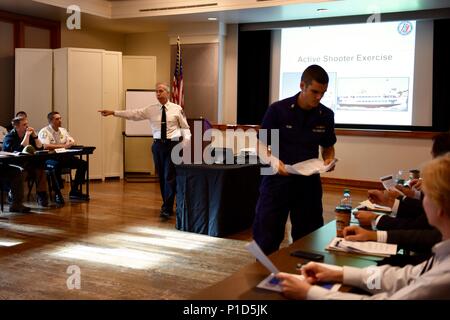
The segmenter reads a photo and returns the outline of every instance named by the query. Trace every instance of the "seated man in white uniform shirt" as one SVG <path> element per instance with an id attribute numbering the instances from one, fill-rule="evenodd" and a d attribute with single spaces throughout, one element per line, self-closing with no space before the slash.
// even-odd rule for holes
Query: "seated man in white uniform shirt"
<path id="1" fill-rule="evenodd" d="M 67 168 L 76 169 L 76 175 L 71 187 L 69 195 L 71 199 L 87 200 L 87 196 L 81 193 L 81 185 L 83 184 L 87 168 L 87 164 L 86 161 L 74 157 L 62 161 L 50 159 L 46 161 L 46 166 L 47 170 L 53 170 L 53 182 L 55 194 L 55 202 L 59 204 L 64 204 L 64 199 L 60 191 L 64 186 L 61 179 L 61 168 Z M 62 119 L 59 112 L 54 111 L 49 113 L 47 117 L 48 119 L 49 125 L 41 129 L 39 133 L 39 139 L 47 150 L 53 150 L 59 148 L 69 148 L 76 142 L 70 135 L 67 130 L 61 127 Z"/>

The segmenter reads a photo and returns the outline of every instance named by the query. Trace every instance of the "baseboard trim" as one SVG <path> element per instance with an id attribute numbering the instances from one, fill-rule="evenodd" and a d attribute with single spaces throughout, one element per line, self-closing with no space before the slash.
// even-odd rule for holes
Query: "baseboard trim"
<path id="1" fill-rule="evenodd" d="M 375 181 L 356 180 L 348 179 L 337 178 L 321 177 L 322 184 L 323 184 L 352 187 L 356 188 L 369 189 L 384 189 L 384 188 L 381 182 Z"/>
<path id="2" fill-rule="evenodd" d="M 126 182 L 143 182 L 141 183 L 150 182 L 158 182 L 159 180 L 158 176 L 152 175 L 148 172 L 125 172 L 124 178 Z"/>

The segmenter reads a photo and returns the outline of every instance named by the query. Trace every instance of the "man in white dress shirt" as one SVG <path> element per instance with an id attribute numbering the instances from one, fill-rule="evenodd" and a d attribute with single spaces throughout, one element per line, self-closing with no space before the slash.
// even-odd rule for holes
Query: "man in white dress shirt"
<path id="1" fill-rule="evenodd" d="M 183 144 L 187 144 L 191 138 L 191 133 L 183 110 L 180 106 L 169 101 L 170 90 L 168 85 L 163 83 L 156 84 L 156 93 L 159 103 L 139 109 L 115 111 L 109 110 L 98 110 L 104 116 L 114 116 L 136 121 L 148 119 L 153 133 L 153 141 L 152 150 L 155 167 L 159 177 L 160 189 L 163 201 L 160 213 L 160 217 L 166 221 L 173 213 L 173 208 L 176 191 L 176 180 L 175 167 L 171 157 L 172 150 L 179 142 L 182 137 Z"/>
<path id="2" fill-rule="evenodd" d="M 64 204 L 64 199 L 60 191 L 64 187 L 61 177 L 61 172 L 62 168 L 66 168 L 77 169 L 74 181 L 73 180 L 69 195 L 71 199 L 84 200 L 88 200 L 86 195 L 82 194 L 80 190 L 85 178 L 87 167 L 86 161 L 73 157 L 61 161 L 52 159 L 46 161 L 46 170 L 53 170 L 53 182 L 55 194 L 55 202 L 59 204 Z M 46 150 L 52 150 L 60 148 L 70 148 L 75 144 L 75 140 L 66 129 L 61 127 L 62 123 L 62 118 L 59 112 L 53 111 L 47 115 L 49 125 L 41 129 L 38 136 L 41 142 Z"/>

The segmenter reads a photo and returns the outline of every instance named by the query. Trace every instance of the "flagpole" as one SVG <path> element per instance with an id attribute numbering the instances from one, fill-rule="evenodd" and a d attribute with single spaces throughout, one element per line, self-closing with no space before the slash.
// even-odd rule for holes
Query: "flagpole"
<path id="1" fill-rule="evenodd" d="M 181 37 L 177 36 L 177 50 L 175 67 L 173 79 L 172 84 L 172 90 L 171 101 L 174 103 L 180 105 L 184 109 L 184 92 L 183 77 L 182 62 L 181 51 L 180 38 Z"/>

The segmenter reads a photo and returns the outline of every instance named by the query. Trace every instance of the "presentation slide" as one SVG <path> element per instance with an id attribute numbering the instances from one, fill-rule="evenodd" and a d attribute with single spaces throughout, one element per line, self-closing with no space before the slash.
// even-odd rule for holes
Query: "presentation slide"
<path id="1" fill-rule="evenodd" d="M 280 99 L 292 96 L 300 90 L 299 85 L 302 71 L 311 64 L 318 64 L 326 70 L 330 78 L 328 89 L 321 103 L 335 111 L 335 122 L 339 124 L 400 125 L 413 125 L 415 59 L 416 21 L 400 21 L 395 22 L 368 23 L 295 28 L 283 29 L 281 34 L 280 65 Z"/>

